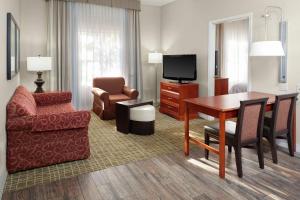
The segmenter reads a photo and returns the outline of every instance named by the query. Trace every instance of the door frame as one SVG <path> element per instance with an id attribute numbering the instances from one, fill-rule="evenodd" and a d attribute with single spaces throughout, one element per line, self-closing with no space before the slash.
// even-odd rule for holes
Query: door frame
<path id="1" fill-rule="evenodd" d="M 215 57 L 216 31 L 216 25 L 226 22 L 231 21 L 235 21 L 248 19 L 249 21 L 249 54 L 250 52 L 250 45 L 252 44 L 252 40 L 253 34 L 252 35 L 253 27 L 253 13 L 248 13 L 240 15 L 219 19 L 210 21 L 209 24 L 209 29 L 208 56 L 208 96 L 214 96 L 215 90 L 215 84 L 214 80 L 215 74 Z M 250 59 L 250 57 L 249 56 L 248 61 L 248 88 L 250 92 L 252 88 L 251 81 Z"/>

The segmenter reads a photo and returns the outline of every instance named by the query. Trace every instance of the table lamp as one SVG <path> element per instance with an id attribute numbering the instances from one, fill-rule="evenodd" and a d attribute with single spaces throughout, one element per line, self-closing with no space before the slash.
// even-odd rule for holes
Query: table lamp
<path id="1" fill-rule="evenodd" d="M 157 105 L 157 64 L 159 64 L 163 63 L 163 54 L 161 53 L 149 53 L 148 58 L 148 63 L 151 64 L 155 64 L 155 102 Z"/>
<path id="2" fill-rule="evenodd" d="M 28 71 L 37 72 L 38 77 L 36 81 L 34 82 L 37 86 L 37 88 L 35 91 L 35 93 L 43 93 L 44 91 L 42 87 L 45 82 L 42 78 L 42 73 L 45 71 L 51 71 L 52 67 L 52 58 L 50 57 L 43 57 L 40 56 L 36 57 L 27 57 L 27 69 Z"/>

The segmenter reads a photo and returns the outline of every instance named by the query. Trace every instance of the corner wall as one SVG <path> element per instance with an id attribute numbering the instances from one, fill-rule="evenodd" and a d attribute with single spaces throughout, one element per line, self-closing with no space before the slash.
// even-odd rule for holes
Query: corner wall
<path id="1" fill-rule="evenodd" d="M 36 73 L 27 71 L 27 57 L 32 57 L 40 55 L 43 56 L 47 56 L 47 8 L 45 0 L 21 0 L 21 5 L 20 9 L 21 11 L 20 16 L 21 22 L 21 28 L 22 32 L 21 37 L 21 69 L 20 78 L 21 84 L 27 87 L 31 91 L 35 91 L 36 87 L 34 82 L 37 78 Z M 49 88 L 48 74 L 44 73 L 43 78 L 47 80 L 44 86 L 43 86 L 45 90 L 48 90 Z"/>
<path id="2" fill-rule="evenodd" d="M 148 63 L 148 53 L 157 51 L 160 52 L 161 50 L 161 7 L 155 6 L 150 6 L 142 5 L 140 16 L 141 20 L 141 45 L 142 53 L 141 51 L 142 59 L 143 76 L 144 94 L 144 99 L 155 99 L 155 66 Z M 158 68 L 158 73 L 156 74 L 161 74 L 162 67 L 157 66 Z M 157 98 L 159 95 L 159 82 L 157 85 Z M 158 75 L 158 81 L 160 76 Z"/>
<path id="3" fill-rule="evenodd" d="M 10 12 L 12 13 L 18 24 L 20 27 L 20 0 L 1 0 L 0 5 L 0 43 L 2 46 L 0 49 L 0 83 L 1 87 L 0 104 L 0 200 L 3 194 L 3 190 L 7 175 L 6 164 L 6 131 L 5 127 L 6 121 L 6 106 L 16 87 L 19 85 L 20 81 L 19 74 L 12 79 L 8 81 L 6 78 L 6 55 L 7 19 L 7 13 Z M 21 32 L 22 35 L 22 29 Z"/>

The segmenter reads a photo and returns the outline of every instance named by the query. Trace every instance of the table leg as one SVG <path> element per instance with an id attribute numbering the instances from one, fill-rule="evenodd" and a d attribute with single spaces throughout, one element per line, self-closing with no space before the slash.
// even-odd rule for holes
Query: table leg
<path id="1" fill-rule="evenodd" d="M 220 113 L 219 121 L 220 125 L 219 130 L 220 128 L 219 137 L 219 174 L 220 178 L 225 178 L 225 113 Z"/>
<path id="2" fill-rule="evenodd" d="M 185 109 L 185 136 L 184 141 L 185 139 L 184 144 L 184 152 L 186 156 L 189 156 L 189 111 L 188 104 L 186 104 Z"/>

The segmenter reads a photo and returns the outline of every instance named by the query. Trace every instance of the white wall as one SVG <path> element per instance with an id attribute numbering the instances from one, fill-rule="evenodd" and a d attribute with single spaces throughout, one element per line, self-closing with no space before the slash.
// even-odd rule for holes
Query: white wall
<path id="1" fill-rule="evenodd" d="M 141 9 L 142 10 L 140 15 L 141 21 L 141 37 L 142 59 L 143 74 L 144 94 L 144 98 L 149 99 L 155 99 L 155 70 L 154 66 L 148 63 L 148 53 L 157 51 L 160 52 L 161 48 L 161 8 L 157 6 L 147 6 L 143 5 Z M 162 67 L 158 66 L 158 78 L 162 76 L 159 76 L 161 72 Z M 159 84 L 156 85 L 159 89 Z M 158 94 L 159 90 L 157 88 Z"/>
<path id="2" fill-rule="evenodd" d="M 20 25 L 20 0 L 0 0 L 0 43 L 2 47 L 0 49 L 0 83 L 1 87 L 0 104 L 0 199 L 2 196 L 3 190 L 7 174 L 6 165 L 6 131 L 5 127 L 6 121 L 6 106 L 15 89 L 19 84 L 19 75 L 15 76 L 13 79 L 8 81 L 6 78 L 6 35 L 7 29 L 6 24 L 7 16 L 7 12 L 11 12 L 19 25 Z M 21 32 L 22 34 L 22 29 Z"/>
<path id="3" fill-rule="evenodd" d="M 198 56 L 198 81 L 200 84 L 200 95 L 207 95 L 208 51 L 208 27 L 209 21 L 235 16 L 247 13 L 253 12 L 254 16 L 253 23 L 253 40 L 264 40 L 264 21 L 261 17 L 266 6 L 273 5 L 281 6 L 285 11 L 289 24 L 288 35 L 289 39 L 288 50 L 288 83 L 290 92 L 296 92 L 296 84 L 300 82 L 299 74 L 300 74 L 299 60 L 300 54 L 299 46 L 300 24 L 300 14 L 299 10 L 300 6 L 300 1 L 296 0 L 271 0 L 267 1 L 255 0 L 248 1 L 234 0 L 228 0 L 224 1 L 220 0 L 178 0 L 162 7 L 162 23 L 161 27 L 162 35 L 162 49 L 168 53 L 196 53 Z M 252 90 L 276 93 L 280 93 L 278 86 L 278 59 L 274 58 L 251 58 L 250 62 Z M 297 121 L 297 142 L 300 146 L 300 108 L 298 102 L 297 111 L 298 116 Z M 270 39 L 277 39 L 278 33 L 278 26 L 270 24 Z M 297 151 L 300 151 L 299 146 Z"/>
<path id="4" fill-rule="evenodd" d="M 22 32 L 21 37 L 21 73 L 20 78 L 21 84 L 26 86 L 29 90 L 34 91 L 37 86 L 33 83 L 37 78 L 36 73 L 30 72 L 27 71 L 26 58 L 32 56 L 36 56 L 40 55 L 43 56 L 47 56 L 47 9 L 45 0 L 21 0 L 21 28 Z M 47 83 L 43 86 L 46 91 L 49 87 L 49 81 L 45 73 L 43 77 Z"/>

